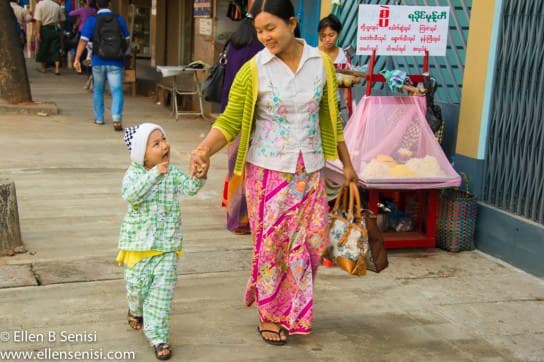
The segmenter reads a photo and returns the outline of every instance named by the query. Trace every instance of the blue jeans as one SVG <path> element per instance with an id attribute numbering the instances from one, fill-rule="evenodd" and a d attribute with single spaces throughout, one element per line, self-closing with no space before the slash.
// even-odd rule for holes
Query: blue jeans
<path id="1" fill-rule="evenodd" d="M 92 66 L 93 80 L 93 109 L 95 116 L 95 120 L 99 122 L 104 122 L 104 100 L 105 82 L 107 77 L 110 92 L 112 97 L 111 112 L 113 122 L 122 122 L 122 113 L 124 100 L 123 89 L 123 68 L 121 67 L 110 65 L 102 65 L 98 66 Z"/>

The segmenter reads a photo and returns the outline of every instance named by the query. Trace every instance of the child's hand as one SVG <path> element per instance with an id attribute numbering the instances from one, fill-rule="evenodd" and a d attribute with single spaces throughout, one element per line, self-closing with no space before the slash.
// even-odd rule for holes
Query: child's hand
<path id="1" fill-rule="evenodd" d="M 168 167 L 169 163 L 167 160 L 166 162 L 160 163 L 157 165 L 158 171 L 161 174 L 166 174 L 168 171 Z"/>

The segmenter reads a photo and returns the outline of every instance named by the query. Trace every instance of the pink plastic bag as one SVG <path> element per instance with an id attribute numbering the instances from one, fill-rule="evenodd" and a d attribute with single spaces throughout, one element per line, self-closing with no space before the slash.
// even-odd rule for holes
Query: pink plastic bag
<path id="1" fill-rule="evenodd" d="M 417 189 L 440 188 L 460 185 L 461 179 L 452 167 L 435 137 L 425 118 L 426 102 L 424 97 L 408 96 L 365 96 L 361 100 L 348 122 L 344 131 L 346 143 L 355 169 L 359 177 L 359 184 L 366 187 L 385 189 Z M 343 182 L 341 162 L 337 161 L 327 162 L 327 175 L 334 181 Z"/>

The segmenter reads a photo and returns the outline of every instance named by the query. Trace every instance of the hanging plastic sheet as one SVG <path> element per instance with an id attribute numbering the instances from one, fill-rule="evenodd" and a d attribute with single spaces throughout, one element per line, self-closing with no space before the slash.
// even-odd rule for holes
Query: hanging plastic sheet
<path id="1" fill-rule="evenodd" d="M 424 97 L 406 96 L 365 96 L 361 100 L 348 122 L 344 131 L 347 146 L 350 152 L 352 162 L 359 178 L 358 183 L 365 187 L 383 189 L 426 189 L 459 186 L 461 179 L 449 162 L 428 124 L 425 117 L 426 101 Z M 339 160 L 327 163 L 327 174 L 330 179 L 337 182 L 343 182 L 341 164 Z"/>

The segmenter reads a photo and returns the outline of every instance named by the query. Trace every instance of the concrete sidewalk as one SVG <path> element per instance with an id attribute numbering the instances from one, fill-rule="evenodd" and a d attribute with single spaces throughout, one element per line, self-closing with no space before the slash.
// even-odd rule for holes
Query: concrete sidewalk
<path id="1" fill-rule="evenodd" d="M 349 277 L 336 268 L 321 268 L 315 287 L 314 333 L 309 336 L 292 336 L 286 346 L 280 348 L 264 344 L 256 332 L 257 318 L 255 308 L 245 308 L 242 299 L 250 263 L 251 241 L 248 236 L 236 236 L 226 231 L 224 210 L 219 206 L 226 167 L 226 153 L 222 152 L 213 158 L 207 186 L 196 196 L 182 200 L 185 239 L 172 315 L 171 343 L 174 349 L 173 360 L 210 361 L 312 360 L 373 361 L 544 361 L 544 281 L 476 251 L 453 254 L 437 250 L 390 251 L 390 268 L 379 274 L 370 273 L 363 278 Z M 44 117 L 18 114 L 0 114 L 0 142 L 2 149 L 0 176 L 15 180 L 22 232 L 28 253 L 0 259 L 0 360 L 25 360 L 1 355 L 11 350 L 48 355 L 54 360 L 54 353 L 87 353 L 82 360 L 95 360 L 100 352 L 105 359 L 108 352 L 134 352 L 136 361 L 154 361 L 154 356 L 142 333 L 134 331 L 127 326 L 122 271 L 114 262 L 120 222 L 127 207 L 119 196 L 121 179 L 130 162 L 120 132 L 114 132 L 108 113 L 106 127 L 92 124 L 91 94 L 82 88 L 86 78 L 66 70 L 60 77 L 36 72 L 29 62 L 32 92 L 35 100 L 56 102 L 61 114 Z M 174 163 L 187 170 L 189 152 L 209 130 L 210 122 L 197 118 L 183 118 L 176 122 L 165 106 L 155 104 L 152 98 L 125 96 L 125 126 L 151 120 L 164 126 L 173 147 Z"/>

